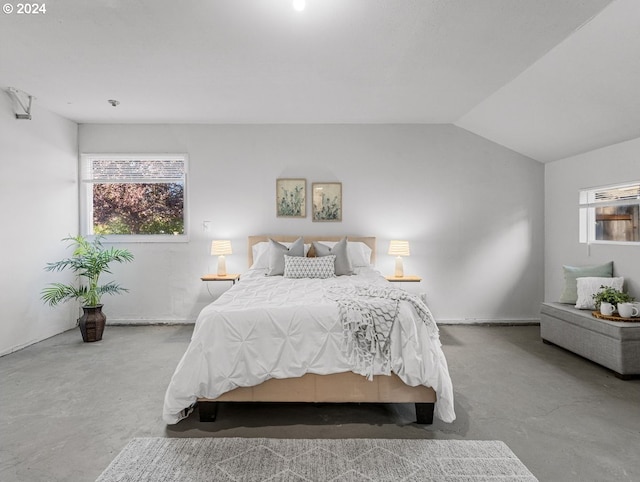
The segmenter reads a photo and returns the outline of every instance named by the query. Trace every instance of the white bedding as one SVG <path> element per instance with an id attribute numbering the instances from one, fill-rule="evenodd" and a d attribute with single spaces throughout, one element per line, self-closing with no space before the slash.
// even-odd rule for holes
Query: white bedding
<path id="1" fill-rule="evenodd" d="M 191 341 L 172 378 L 165 396 L 163 418 L 166 423 L 174 424 L 186 417 L 198 397 L 215 398 L 238 387 L 255 386 L 271 378 L 290 378 L 312 373 L 321 375 L 351 371 L 351 367 L 343 350 L 343 328 L 339 320 L 337 303 L 329 299 L 338 287 L 349 288 L 354 286 L 374 284 L 388 286 L 388 282 L 374 268 L 356 268 L 357 275 L 322 279 L 291 279 L 280 276 L 265 276 L 265 269 L 248 270 L 239 282 L 199 313 Z M 439 340 L 430 338 L 425 325 L 418 317 L 412 304 L 402 301 L 399 316 L 391 331 L 391 368 L 408 386 L 426 385 L 436 390 L 435 416 L 446 422 L 454 421 L 453 391 L 446 361 Z M 374 374 L 384 374 L 379 367 Z"/>

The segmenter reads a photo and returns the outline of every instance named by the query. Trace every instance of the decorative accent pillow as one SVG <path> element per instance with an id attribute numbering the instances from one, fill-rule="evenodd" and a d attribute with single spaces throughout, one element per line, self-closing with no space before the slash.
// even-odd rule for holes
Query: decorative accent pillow
<path id="1" fill-rule="evenodd" d="M 611 278 L 613 275 L 613 262 L 609 262 L 601 265 L 585 266 L 581 267 L 567 266 L 563 266 L 565 285 L 559 301 L 561 303 L 575 304 L 577 301 L 577 278 L 584 277 L 602 277 Z"/>
<path id="2" fill-rule="evenodd" d="M 304 246 L 303 239 L 301 236 L 288 247 L 269 238 L 269 265 L 267 273 L 268 276 L 283 275 L 284 271 L 284 259 L 285 255 L 299 257 L 304 257 Z"/>
<path id="3" fill-rule="evenodd" d="M 249 269 L 268 269 L 269 267 L 270 243 L 267 241 L 263 242 L 258 242 L 252 246 L 252 255 L 253 263 Z M 304 255 L 306 256 L 312 244 L 304 244 Z M 289 248 L 290 248 L 293 243 L 289 242 L 283 242 L 279 244 L 281 244 Z"/>
<path id="4" fill-rule="evenodd" d="M 317 257 L 325 257 L 331 255 L 335 255 L 335 275 L 353 275 L 353 267 L 348 253 L 347 244 L 347 239 L 345 236 L 341 241 L 337 242 L 332 248 L 320 242 L 312 242 Z"/>
<path id="5" fill-rule="evenodd" d="M 614 277 L 610 278 L 602 277 L 581 277 L 577 279 L 577 301 L 575 307 L 579 309 L 587 309 L 591 310 L 595 309 L 595 302 L 593 299 L 593 295 L 600 291 L 600 287 L 603 286 L 612 287 L 622 291 L 624 282 L 624 277 Z"/>
<path id="6" fill-rule="evenodd" d="M 313 258 L 301 257 L 295 257 L 284 255 L 284 278 L 329 278 L 335 276 L 335 265 L 336 255 L 331 255 Z"/>

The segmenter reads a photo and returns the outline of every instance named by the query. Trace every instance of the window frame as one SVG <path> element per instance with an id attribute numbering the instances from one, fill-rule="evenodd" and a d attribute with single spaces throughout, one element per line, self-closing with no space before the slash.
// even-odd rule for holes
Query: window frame
<path id="1" fill-rule="evenodd" d="M 106 242 L 113 243 L 184 243 L 189 242 L 189 221 L 188 182 L 189 158 L 187 153 L 163 153 L 159 154 L 147 153 L 82 153 L 80 157 L 80 164 L 79 175 L 80 231 L 82 235 L 90 237 L 95 235 L 93 231 L 93 214 L 92 206 L 93 202 L 92 187 L 95 183 L 89 176 L 90 167 L 93 159 L 120 160 L 134 159 L 139 160 L 182 160 L 184 164 L 183 195 L 183 212 L 184 234 L 171 235 L 167 234 L 110 234 L 104 236 Z"/>
<path id="2" fill-rule="evenodd" d="M 598 192 L 619 190 L 629 188 L 638 188 L 640 191 L 640 181 L 634 181 L 615 184 L 582 189 L 579 192 L 579 243 L 584 244 L 619 245 L 640 246 L 640 240 L 636 241 L 596 240 L 596 208 L 605 207 L 637 205 L 640 210 L 640 197 L 625 199 L 601 200 L 596 199 L 596 193 Z"/>

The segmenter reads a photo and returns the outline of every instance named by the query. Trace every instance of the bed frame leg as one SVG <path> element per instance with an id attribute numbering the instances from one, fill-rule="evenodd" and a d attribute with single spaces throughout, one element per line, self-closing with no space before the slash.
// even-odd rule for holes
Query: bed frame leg
<path id="1" fill-rule="evenodd" d="M 200 422 L 215 422 L 217 414 L 218 402 L 199 401 L 198 404 L 199 414 L 199 418 Z"/>
<path id="2" fill-rule="evenodd" d="M 433 424 L 434 411 L 435 403 L 415 403 L 415 407 L 417 420 L 416 423 L 419 424 Z"/>

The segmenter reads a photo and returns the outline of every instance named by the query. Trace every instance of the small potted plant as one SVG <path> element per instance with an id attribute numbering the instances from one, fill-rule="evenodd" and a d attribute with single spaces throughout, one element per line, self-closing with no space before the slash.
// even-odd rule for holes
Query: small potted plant
<path id="1" fill-rule="evenodd" d="M 52 263 L 47 263 L 46 271 L 59 271 L 70 269 L 77 274 L 79 281 L 78 286 L 60 283 L 53 283 L 42 290 L 41 295 L 42 300 L 52 306 L 68 300 L 75 299 L 80 301 L 84 314 L 77 320 L 85 343 L 102 340 L 102 335 L 106 321 L 106 317 L 102 312 L 101 296 L 105 294 L 116 294 L 129 291 L 112 281 L 99 286 L 99 278 L 102 273 L 110 273 L 109 264 L 113 262 L 129 262 L 133 260 L 133 254 L 126 249 L 106 248 L 102 245 L 103 236 L 97 236 L 91 241 L 80 235 L 75 237 L 64 238 L 63 241 L 71 241 L 70 247 L 75 247 L 71 257 Z"/>
<path id="2" fill-rule="evenodd" d="M 600 310 L 601 313 L 606 314 L 610 314 L 614 311 L 614 307 L 619 303 L 634 301 L 634 297 L 615 288 L 601 285 L 600 290 L 592 296 L 595 302 L 596 309 Z M 603 307 L 602 304 L 609 304 L 613 306 L 609 306 Z"/>

